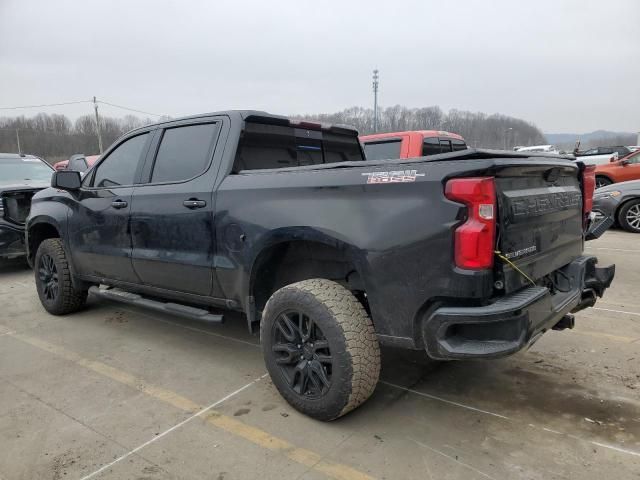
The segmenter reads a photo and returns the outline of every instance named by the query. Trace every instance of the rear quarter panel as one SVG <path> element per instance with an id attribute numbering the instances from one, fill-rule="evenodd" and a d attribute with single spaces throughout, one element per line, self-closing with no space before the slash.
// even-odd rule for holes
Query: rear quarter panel
<path id="1" fill-rule="evenodd" d="M 443 193 L 443 179 L 450 175 L 486 170 L 487 162 L 472 160 L 460 162 L 402 162 L 398 160 L 378 165 L 336 169 L 256 172 L 228 176 L 218 188 L 216 202 L 216 237 L 220 239 L 216 259 L 216 273 L 226 297 L 244 303 L 249 290 L 248 279 L 254 261 L 263 249 L 278 242 L 292 239 L 309 240 L 330 244 L 343 250 L 355 266 L 364 282 L 377 332 L 381 335 L 406 339 L 413 336 L 414 320 L 427 301 L 444 295 L 463 298 L 481 298 L 490 295 L 491 282 L 479 282 L 478 278 L 490 277 L 490 273 L 456 271 L 452 264 L 452 229 L 457 223 L 461 205 L 445 200 Z M 416 180 L 404 183 L 368 183 L 370 173 L 400 170 L 414 171 Z M 247 235 L 242 245 L 234 245 L 234 240 L 241 234 Z"/>

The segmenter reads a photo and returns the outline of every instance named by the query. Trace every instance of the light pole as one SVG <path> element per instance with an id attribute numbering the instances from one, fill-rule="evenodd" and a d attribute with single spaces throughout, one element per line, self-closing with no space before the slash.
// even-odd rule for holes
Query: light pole
<path id="1" fill-rule="evenodd" d="M 504 135 L 504 150 L 507 150 L 507 137 L 509 132 L 514 130 L 512 129 L 514 128 L 510 127 L 506 129 Z"/>
<path id="2" fill-rule="evenodd" d="M 374 133 L 378 132 L 377 131 L 378 123 L 378 109 L 377 98 L 379 83 L 379 72 L 376 68 L 373 71 L 373 81 L 374 103 Z"/>
<path id="3" fill-rule="evenodd" d="M 98 140 L 99 151 L 100 155 L 103 153 L 103 148 L 102 137 L 100 128 L 100 124 L 98 110 L 98 106 L 97 101 L 95 96 L 94 95 L 93 100 L 95 113 L 96 129 Z"/>

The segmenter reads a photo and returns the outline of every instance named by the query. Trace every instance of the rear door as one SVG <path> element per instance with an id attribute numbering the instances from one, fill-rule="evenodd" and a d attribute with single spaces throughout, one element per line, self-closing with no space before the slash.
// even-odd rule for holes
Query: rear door
<path id="1" fill-rule="evenodd" d="M 215 245 L 213 224 L 214 202 L 213 187 L 220 163 L 221 148 L 215 156 L 216 145 L 223 123 L 222 117 L 170 124 L 160 131 L 147 159 L 142 176 L 142 184 L 135 186 L 131 216 L 132 254 L 134 269 L 143 284 L 159 288 L 205 296 L 211 295 L 213 288 L 213 260 Z"/>
<path id="2" fill-rule="evenodd" d="M 497 240 L 498 250 L 532 279 L 538 280 L 575 259 L 583 253 L 583 242 L 582 193 L 577 166 L 569 162 L 564 166 L 550 162 L 543 164 L 537 162 L 502 168 L 496 174 L 496 190 L 500 221 Z M 496 259 L 497 269 L 504 274 L 505 287 L 507 291 L 512 291 L 527 284 L 526 278 L 515 270 L 506 262 Z"/>

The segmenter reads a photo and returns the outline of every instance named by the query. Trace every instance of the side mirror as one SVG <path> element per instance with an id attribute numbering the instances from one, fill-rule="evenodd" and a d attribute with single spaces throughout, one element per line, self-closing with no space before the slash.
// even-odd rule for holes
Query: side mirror
<path id="1" fill-rule="evenodd" d="M 80 189 L 81 185 L 81 178 L 80 173 L 76 171 L 66 170 L 58 171 L 53 173 L 51 181 L 51 186 L 58 189 L 71 191 Z"/>
<path id="2" fill-rule="evenodd" d="M 623 160 L 619 163 L 623 166 L 626 166 L 630 164 L 630 161 L 628 160 Z"/>

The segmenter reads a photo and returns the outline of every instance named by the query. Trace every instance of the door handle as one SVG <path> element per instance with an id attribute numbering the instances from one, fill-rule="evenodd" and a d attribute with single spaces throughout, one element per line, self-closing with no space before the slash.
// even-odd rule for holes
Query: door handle
<path id="1" fill-rule="evenodd" d="M 190 209 L 202 208 L 206 206 L 206 201 L 202 200 L 194 199 L 188 199 L 190 200 L 185 200 L 183 203 L 184 206 Z"/>
<path id="2" fill-rule="evenodd" d="M 128 202 L 121 200 L 118 199 L 118 200 L 113 201 L 111 204 L 112 207 L 118 209 L 124 208 L 128 206 Z"/>

